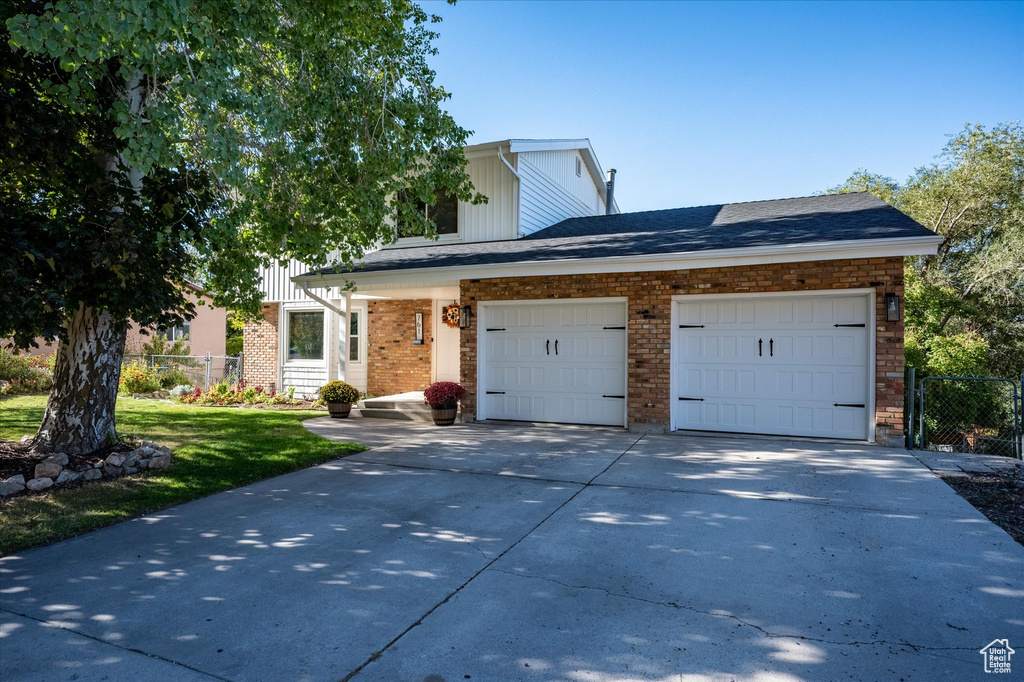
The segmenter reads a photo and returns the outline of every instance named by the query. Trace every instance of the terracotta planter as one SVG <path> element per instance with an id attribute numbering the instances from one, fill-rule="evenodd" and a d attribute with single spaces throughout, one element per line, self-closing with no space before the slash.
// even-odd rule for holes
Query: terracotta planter
<path id="1" fill-rule="evenodd" d="M 349 416 L 351 408 L 351 403 L 327 403 L 329 413 L 332 418 L 346 418 Z"/>
<path id="2" fill-rule="evenodd" d="M 443 426 L 452 425 L 456 418 L 458 411 L 458 407 L 446 408 L 439 409 L 431 406 L 431 413 L 435 425 Z"/>

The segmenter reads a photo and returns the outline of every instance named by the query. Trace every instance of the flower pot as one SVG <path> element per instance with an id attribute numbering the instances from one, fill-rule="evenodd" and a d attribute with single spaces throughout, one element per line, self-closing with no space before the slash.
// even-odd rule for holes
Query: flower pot
<path id="1" fill-rule="evenodd" d="M 432 417 L 435 425 L 443 426 L 452 425 L 456 418 L 458 411 L 458 407 L 444 408 L 436 408 L 432 406 L 431 411 Z"/>
<path id="2" fill-rule="evenodd" d="M 346 418 L 349 416 L 351 408 L 351 403 L 327 403 L 329 413 L 332 418 Z"/>

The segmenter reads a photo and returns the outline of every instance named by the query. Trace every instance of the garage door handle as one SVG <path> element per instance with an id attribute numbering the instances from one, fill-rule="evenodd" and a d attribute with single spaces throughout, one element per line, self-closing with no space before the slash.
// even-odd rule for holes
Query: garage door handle
<path id="1" fill-rule="evenodd" d="M 546 340 L 546 354 L 549 355 L 550 355 L 550 339 Z"/>
<path id="2" fill-rule="evenodd" d="M 704 401 L 704 399 L 702 398 L 686 397 L 678 397 L 678 400 L 683 401 Z"/>
<path id="3" fill-rule="evenodd" d="M 556 338 L 555 345 L 555 354 L 558 355 L 558 341 Z"/>
<path id="4" fill-rule="evenodd" d="M 763 340 L 759 338 L 758 341 L 758 351 L 759 357 L 763 355 L 762 348 L 762 346 Z"/>
<path id="5" fill-rule="evenodd" d="M 863 404 L 846 404 L 834 403 L 834 407 L 842 407 L 859 408 L 863 408 L 866 406 Z"/>
<path id="6" fill-rule="evenodd" d="M 770 357 L 773 357 L 773 338 L 770 338 Z"/>

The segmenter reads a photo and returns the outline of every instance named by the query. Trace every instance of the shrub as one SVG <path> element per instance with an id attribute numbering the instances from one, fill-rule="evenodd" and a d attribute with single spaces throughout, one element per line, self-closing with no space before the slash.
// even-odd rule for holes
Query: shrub
<path id="1" fill-rule="evenodd" d="M 155 369 L 150 368 L 143 362 L 136 361 L 122 366 L 121 375 L 119 382 L 119 393 L 123 394 L 148 393 L 161 389 L 160 379 Z"/>
<path id="2" fill-rule="evenodd" d="M 319 389 L 319 394 L 322 400 L 328 403 L 342 404 L 359 402 L 359 392 L 351 385 L 339 380 L 335 380 L 327 383 Z"/>
<path id="3" fill-rule="evenodd" d="M 180 398 L 187 394 L 191 393 L 194 391 L 193 387 L 189 384 L 181 384 L 174 387 L 170 389 L 170 394 L 172 398 Z"/>
<path id="4" fill-rule="evenodd" d="M 188 342 L 188 335 L 169 343 L 167 335 L 155 334 L 150 342 L 144 342 L 141 346 L 141 353 L 144 355 L 162 355 L 189 356 L 191 352 Z"/>
<path id="5" fill-rule="evenodd" d="M 171 368 L 159 373 L 160 386 L 165 389 L 169 389 L 177 386 L 188 385 L 191 387 L 191 378 L 183 371 L 176 368 Z"/>
<path id="6" fill-rule="evenodd" d="M 465 394 L 465 390 L 460 384 L 453 382 L 437 382 L 430 385 L 424 392 L 425 398 L 424 402 L 435 409 L 450 409 L 456 407 L 458 401 L 462 399 Z"/>
<path id="7" fill-rule="evenodd" d="M 21 356 L 0 348 L 0 395 L 11 395 L 23 393 L 46 392 L 52 387 L 52 371 L 46 368 L 48 358 L 53 356 Z"/>

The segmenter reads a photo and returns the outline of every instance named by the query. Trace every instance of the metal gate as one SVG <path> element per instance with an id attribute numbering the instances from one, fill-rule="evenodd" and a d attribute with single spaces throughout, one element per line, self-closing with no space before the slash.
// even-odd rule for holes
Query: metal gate
<path id="1" fill-rule="evenodd" d="M 909 414 L 907 432 L 908 448 L 951 452 L 999 455 L 1024 459 L 1022 413 L 1020 386 L 1011 379 L 987 377 L 931 377 L 920 379 L 908 400 Z M 914 387 L 914 370 L 910 369 L 909 386 Z"/>

